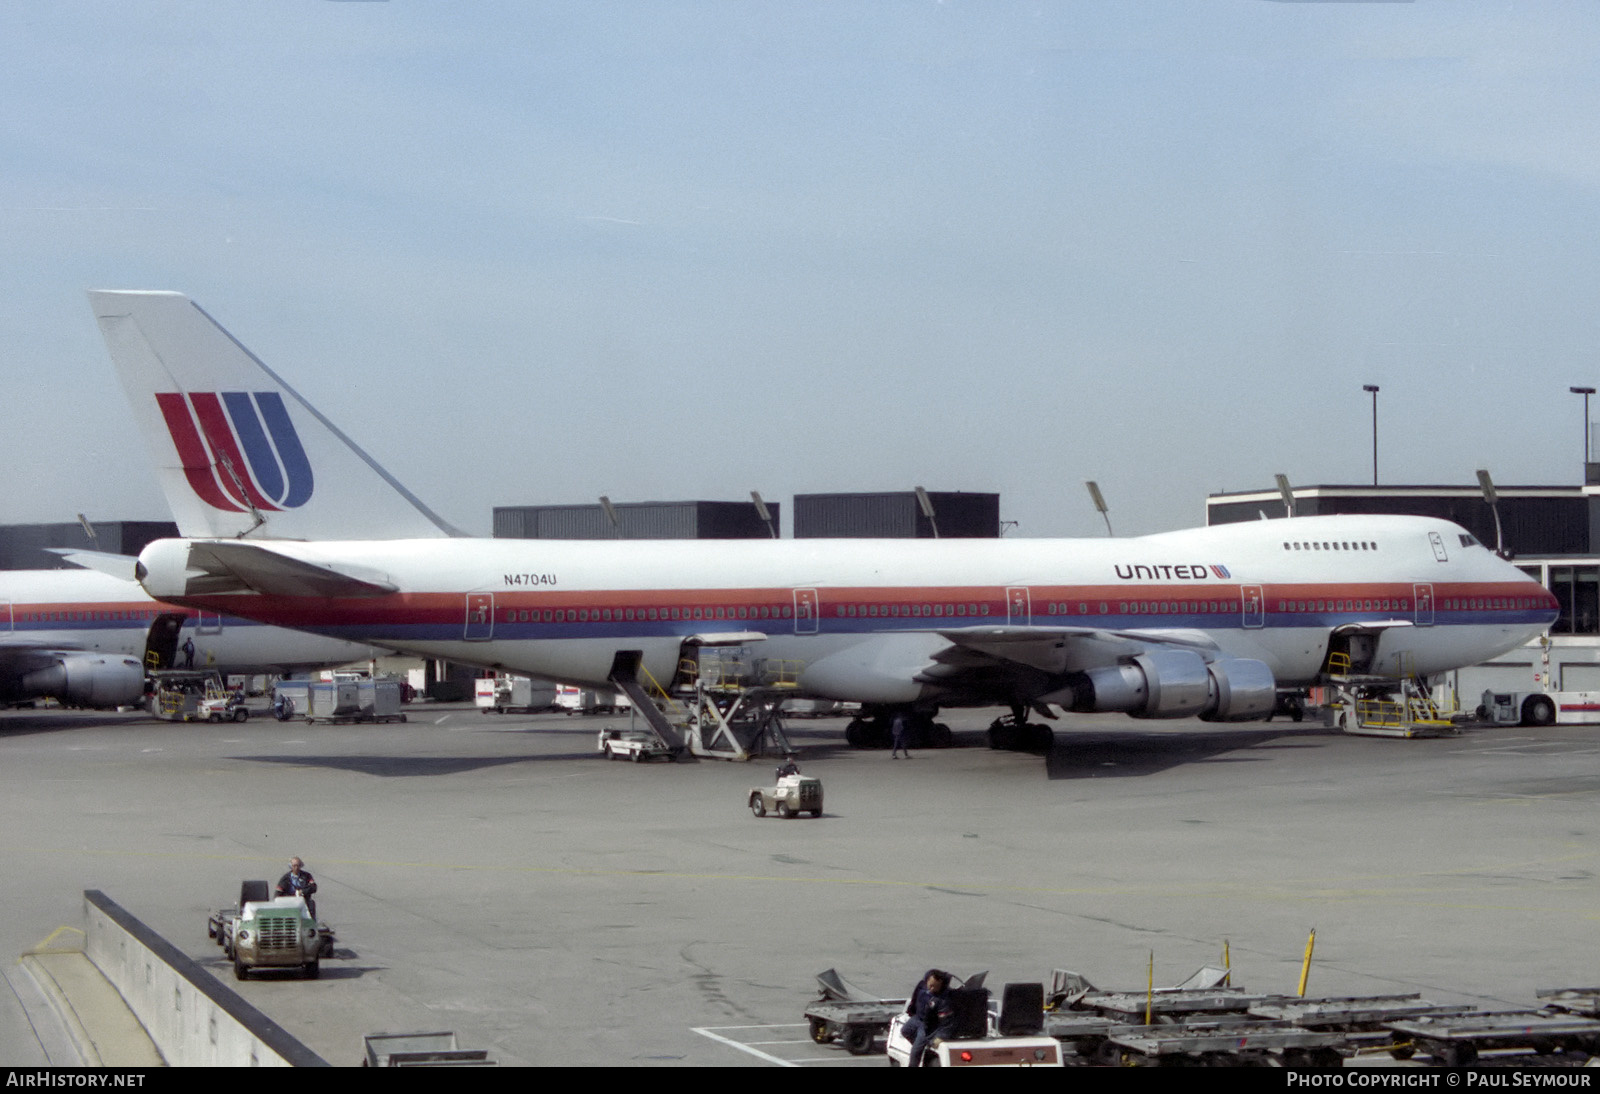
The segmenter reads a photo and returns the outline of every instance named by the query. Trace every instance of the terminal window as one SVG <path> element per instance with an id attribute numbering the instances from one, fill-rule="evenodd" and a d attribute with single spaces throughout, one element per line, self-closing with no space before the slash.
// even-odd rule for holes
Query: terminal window
<path id="1" fill-rule="evenodd" d="M 1600 566 L 1580 565 L 1576 566 L 1551 566 L 1549 572 L 1549 588 L 1558 601 L 1560 613 L 1550 632 L 1556 634 L 1600 634 Z"/>

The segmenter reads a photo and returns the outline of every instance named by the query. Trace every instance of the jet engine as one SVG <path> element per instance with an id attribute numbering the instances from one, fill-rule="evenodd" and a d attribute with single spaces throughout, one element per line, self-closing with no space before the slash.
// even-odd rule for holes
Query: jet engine
<path id="1" fill-rule="evenodd" d="M 1243 721 L 1271 715 L 1277 702 L 1275 680 L 1269 667 L 1259 660 L 1232 658 L 1209 662 L 1193 651 L 1172 649 L 1147 651 L 1114 666 L 1101 667 L 1073 675 L 1064 691 L 1044 698 L 1079 712 L 1121 711 L 1136 717 L 1157 718 L 1199 717 L 1211 721 Z"/>
<path id="2" fill-rule="evenodd" d="M 84 654 L 63 657 L 55 664 L 26 673 L 20 679 L 23 697 L 53 697 L 64 704 L 83 707 L 106 708 L 137 703 L 144 694 L 145 673 L 138 661 L 123 657 Z"/>

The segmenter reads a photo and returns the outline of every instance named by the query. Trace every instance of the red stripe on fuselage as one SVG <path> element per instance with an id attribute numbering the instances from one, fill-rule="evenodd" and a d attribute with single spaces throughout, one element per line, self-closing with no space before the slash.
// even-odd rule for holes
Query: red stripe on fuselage
<path id="1" fill-rule="evenodd" d="M 474 592 L 401 593 L 383 597 L 340 599 L 227 595 L 183 598 L 184 603 L 230 615 L 239 614 L 290 627 L 358 627 L 369 624 L 436 624 L 461 622 L 466 598 L 493 596 L 498 620 L 504 620 L 503 611 L 541 611 L 565 611 L 612 612 L 614 617 L 582 620 L 588 622 L 781 622 L 793 619 L 794 588 L 773 589 L 631 590 L 490 590 Z M 928 619 L 934 627 L 957 627 L 978 622 L 991 625 L 1009 618 L 1006 587 L 816 588 L 819 618 L 883 618 L 885 607 L 895 619 Z M 1141 604 L 1204 603 L 1206 608 L 1164 608 L 1161 614 L 1203 614 L 1221 617 L 1241 610 L 1238 583 L 1176 586 L 1028 586 L 1033 621 L 1074 616 L 1145 614 Z M 1345 612 L 1391 613 L 1413 610 L 1414 584 L 1261 585 L 1266 616 L 1282 615 L 1278 602 L 1303 602 L 1346 603 Z M 1501 610 L 1557 610 L 1556 600 L 1542 587 L 1508 583 L 1434 585 L 1433 609 L 1442 612 L 1446 599 L 1501 601 Z M 701 611 L 701 617 L 659 618 L 673 611 Z M 1353 602 L 1385 602 L 1391 607 L 1357 608 Z"/>

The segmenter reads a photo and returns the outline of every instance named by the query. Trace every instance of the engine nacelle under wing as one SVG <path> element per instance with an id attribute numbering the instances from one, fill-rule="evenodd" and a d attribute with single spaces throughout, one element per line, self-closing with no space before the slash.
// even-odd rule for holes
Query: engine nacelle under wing
<path id="1" fill-rule="evenodd" d="M 1075 675 L 1065 691 L 1044 697 L 1079 712 L 1124 712 L 1135 717 L 1158 718 L 1198 717 L 1215 721 L 1239 721 L 1265 717 L 1276 708 L 1276 685 L 1270 668 L 1260 660 L 1233 658 L 1208 662 L 1194 651 L 1169 649 L 1143 652 L 1115 666 L 1097 668 Z"/>
<path id="2" fill-rule="evenodd" d="M 84 654 L 63 657 L 55 664 L 26 673 L 20 680 L 23 697 L 52 697 L 63 703 L 80 707 L 105 708 L 136 704 L 144 694 L 145 673 L 139 662 L 123 657 Z"/>

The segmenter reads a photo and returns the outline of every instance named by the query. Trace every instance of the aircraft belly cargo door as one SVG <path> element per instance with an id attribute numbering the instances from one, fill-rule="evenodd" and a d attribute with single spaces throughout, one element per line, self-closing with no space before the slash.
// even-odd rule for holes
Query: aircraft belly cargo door
<path id="1" fill-rule="evenodd" d="M 184 619 L 183 615 L 176 613 L 162 613 L 155 618 L 148 630 L 145 653 L 145 668 L 158 670 L 174 668 L 177 657 L 178 638 Z"/>

